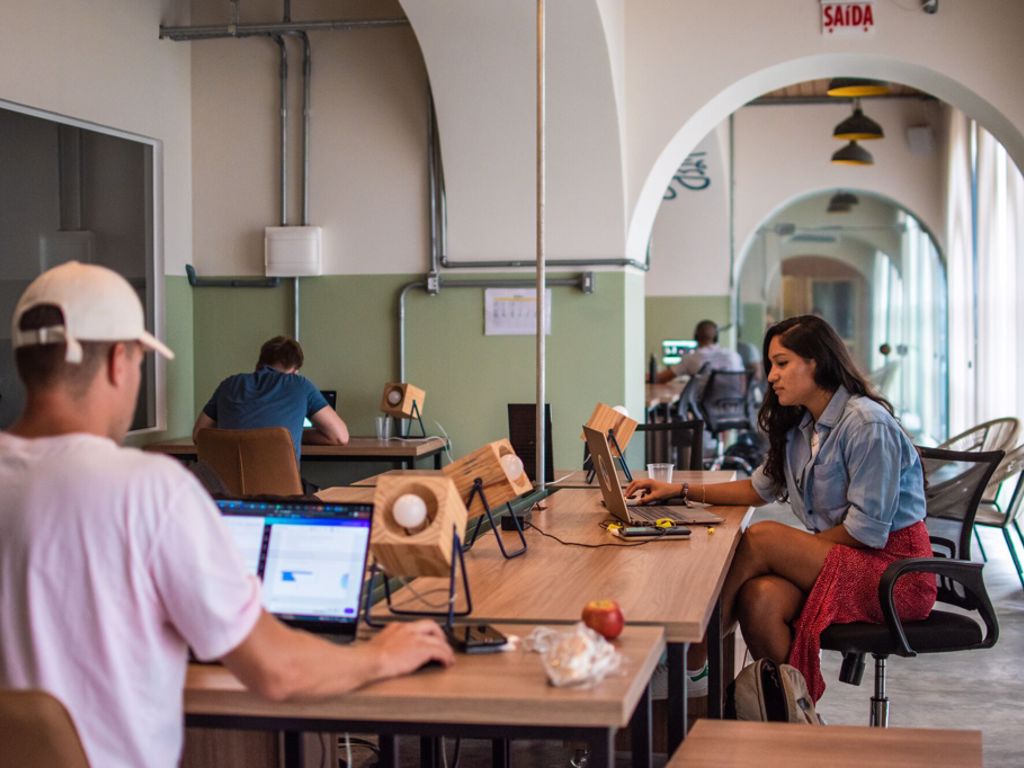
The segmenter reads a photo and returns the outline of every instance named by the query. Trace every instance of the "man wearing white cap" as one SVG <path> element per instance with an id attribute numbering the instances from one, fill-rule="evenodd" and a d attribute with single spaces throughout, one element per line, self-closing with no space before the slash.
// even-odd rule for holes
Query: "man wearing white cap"
<path id="1" fill-rule="evenodd" d="M 426 622 L 390 627 L 370 642 L 343 648 L 285 626 L 262 610 L 258 582 L 248 574 L 212 502 L 192 476 L 173 460 L 120 446 L 134 413 L 145 349 L 172 359 L 174 353 L 145 330 L 142 306 L 128 282 L 104 267 L 71 262 L 45 272 L 26 289 L 15 309 L 11 332 L 18 371 L 27 391 L 24 411 L 0 443 L 0 688 L 43 688 L 67 706 L 92 766 L 176 766 L 183 736 L 182 695 L 189 646 L 201 660 L 219 659 L 248 686 L 274 699 L 339 694 L 374 680 L 414 670 L 431 659 L 450 665 L 453 657 L 436 623 Z"/>

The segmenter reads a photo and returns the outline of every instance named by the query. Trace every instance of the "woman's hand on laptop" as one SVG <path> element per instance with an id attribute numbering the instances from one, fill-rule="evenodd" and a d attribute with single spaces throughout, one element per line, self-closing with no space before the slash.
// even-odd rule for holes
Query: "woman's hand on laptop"
<path id="1" fill-rule="evenodd" d="M 381 679 L 410 673 L 431 662 L 437 662 L 446 667 L 452 665 L 455 660 L 454 653 L 439 625 L 427 619 L 413 622 L 391 623 L 372 639 L 370 643 L 378 653 L 378 667 Z"/>
<path id="2" fill-rule="evenodd" d="M 625 490 L 624 496 L 628 499 L 638 496 L 642 503 L 650 503 L 662 501 L 680 495 L 680 485 L 649 479 L 634 479 Z"/>

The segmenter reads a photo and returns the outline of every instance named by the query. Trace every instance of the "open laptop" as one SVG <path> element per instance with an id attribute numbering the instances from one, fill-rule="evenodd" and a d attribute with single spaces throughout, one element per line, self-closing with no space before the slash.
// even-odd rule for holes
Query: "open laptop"
<path id="1" fill-rule="evenodd" d="M 332 409 L 336 410 L 337 394 L 337 390 L 320 390 L 322 395 Z M 312 428 L 312 421 L 306 416 L 303 423 L 303 428 Z"/>
<path id="2" fill-rule="evenodd" d="M 337 642 L 349 642 L 355 637 L 364 587 L 364 574 L 369 548 L 373 505 L 369 503 L 324 503 L 312 501 L 260 501 L 228 498 L 215 501 L 242 555 L 247 569 L 261 580 L 263 604 L 266 610 L 289 625 L 317 633 Z"/>
<path id="3" fill-rule="evenodd" d="M 615 464 L 606 435 L 600 431 L 584 426 L 584 432 L 603 499 L 606 507 L 612 516 L 629 525 L 652 524 L 661 519 L 668 519 L 677 524 L 686 525 L 716 525 L 724 522 L 723 518 L 703 509 L 697 509 L 686 506 L 679 506 L 627 504 L 615 470 Z"/>

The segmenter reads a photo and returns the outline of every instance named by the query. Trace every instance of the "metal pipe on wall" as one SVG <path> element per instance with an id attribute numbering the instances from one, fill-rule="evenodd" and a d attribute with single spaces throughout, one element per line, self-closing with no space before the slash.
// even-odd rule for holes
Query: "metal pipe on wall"
<path id="1" fill-rule="evenodd" d="M 410 26 L 408 19 L 387 19 L 337 20 L 273 23 L 241 24 L 169 27 L 160 25 L 159 39 L 167 38 L 176 41 L 187 41 L 203 39 L 232 38 L 278 34 L 292 34 L 302 32 L 340 30 L 362 30 L 403 26 Z"/>
<path id="2" fill-rule="evenodd" d="M 536 138 L 536 305 L 536 425 L 535 478 L 540 491 L 546 487 L 545 464 L 545 429 L 546 341 L 544 320 L 546 309 L 545 234 L 546 174 L 545 162 L 546 142 L 546 121 L 545 102 L 546 92 L 545 69 L 545 0 L 537 0 L 537 51 Z"/>

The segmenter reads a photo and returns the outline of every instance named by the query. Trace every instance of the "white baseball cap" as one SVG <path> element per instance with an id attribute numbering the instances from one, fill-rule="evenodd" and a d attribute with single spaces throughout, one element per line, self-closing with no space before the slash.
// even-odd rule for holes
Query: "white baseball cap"
<path id="1" fill-rule="evenodd" d="M 79 341 L 135 341 L 169 359 L 174 359 L 174 352 L 146 331 L 142 304 L 131 285 L 119 274 L 105 267 L 72 261 L 46 271 L 30 284 L 17 303 L 12 320 L 12 340 L 14 348 L 61 343 L 66 343 L 65 360 L 70 363 L 79 363 L 82 359 L 82 350 Z M 29 330 L 19 330 L 20 320 L 27 311 L 39 305 L 55 305 L 63 312 L 64 324 Z"/>

